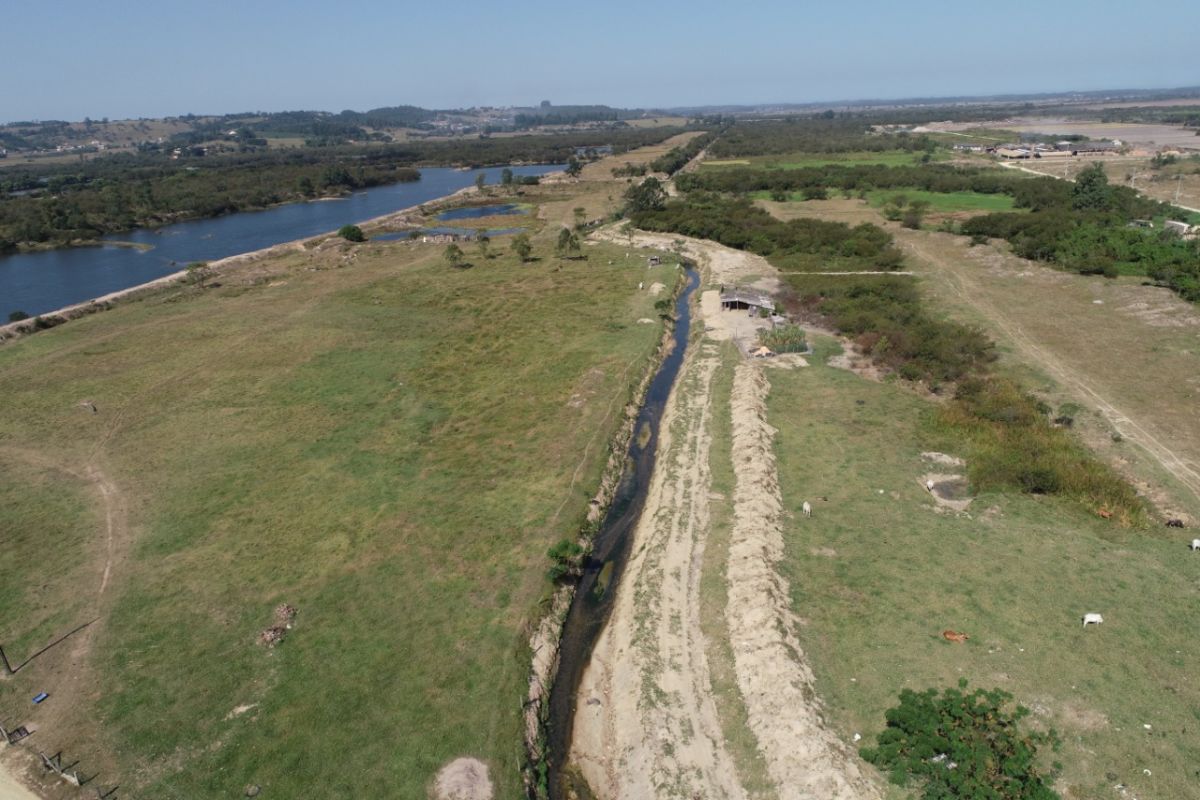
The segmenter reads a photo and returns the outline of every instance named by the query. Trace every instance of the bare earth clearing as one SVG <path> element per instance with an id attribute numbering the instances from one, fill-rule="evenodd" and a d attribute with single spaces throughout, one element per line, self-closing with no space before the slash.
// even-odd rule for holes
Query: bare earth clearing
<path id="1" fill-rule="evenodd" d="M 743 312 L 721 312 L 715 289 L 707 289 L 695 314 L 704 334 L 693 343 L 664 414 L 658 461 L 613 612 L 597 643 L 579 691 L 571 758 L 600 797 L 741 798 L 751 796 L 728 743 L 730 722 L 713 701 L 712 647 L 701 631 L 701 568 L 710 530 L 712 483 L 709 467 L 713 433 L 714 377 L 722 368 L 722 342 L 734 341 L 743 352 L 758 325 Z M 770 386 L 759 362 L 743 362 L 736 368 L 732 384 L 732 430 L 736 478 L 733 502 L 735 523 L 729 541 L 725 619 L 744 716 L 773 785 L 770 795 L 783 798 L 872 798 L 880 795 L 865 770 L 825 725 L 813 681 L 796 636 L 787 583 L 774 570 L 783 548 L 780 496 L 763 400 Z M 596 237 L 643 247 L 676 248 L 703 270 L 706 284 L 750 283 L 769 290 L 777 284 L 773 268 L 762 258 L 708 242 L 654 234 L 621 234 L 605 228 Z"/>

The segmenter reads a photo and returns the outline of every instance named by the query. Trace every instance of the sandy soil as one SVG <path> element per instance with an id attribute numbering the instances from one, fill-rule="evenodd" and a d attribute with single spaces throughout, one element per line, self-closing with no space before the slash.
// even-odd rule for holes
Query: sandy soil
<path id="1" fill-rule="evenodd" d="M 721 311 L 717 291 L 702 292 L 695 322 L 705 333 L 691 346 L 662 420 L 658 460 L 612 615 L 597 642 L 579 690 L 571 758 L 598 797 L 747 798 L 726 740 L 721 718 L 715 706 L 706 643 L 700 627 L 700 575 L 709 529 L 711 490 L 709 453 L 712 442 L 712 384 L 720 362 L 719 341 L 752 339 L 755 328 L 747 314 Z M 787 586 L 774 568 L 782 553 L 781 503 L 764 402 L 769 386 L 760 361 L 739 364 L 733 389 L 736 521 L 730 544 L 727 621 L 738 686 L 748 713 L 749 724 L 779 798 L 874 798 L 880 795 L 854 758 L 824 724 L 811 673 L 795 636 Z M 682 254 L 702 268 L 707 284 L 741 283 L 772 291 L 779 284 L 772 267 L 759 257 L 703 241 L 658 234 L 634 234 L 634 244 L 668 250 L 682 240 Z M 627 243 L 629 238 L 611 228 L 598 232 L 599 237 Z M 778 366 L 804 366 L 802 358 Z"/>
<path id="2" fill-rule="evenodd" d="M 486 764 L 474 758 L 463 757 L 454 760 L 440 770 L 435 780 L 435 794 L 438 800 L 492 800 L 494 792 Z"/>
<path id="3" fill-rule="evenodd" d="M 743 798 L 744 794 L 725 743 L 711 691 L 706 652 L 699 626 L 699 589 L 700 566 L 708 530 L 710 479 L 708 464 L 711 381 L 719 363 L 716 347 L 709 345 L 690 352 L 666 408 L 660 430 L 658 461 L 612 615 L 596 644 L 579 690 L 572 759 L 599 797 Z"/>
<path id="4" fill-rule="evenodd" d="M 38 800 L 38 796 L 25 787 L 16 776 L 18 771 L 7 758 L 0 757 L 0 800 Z M 8 746 L 0 746 L 0 753 L 4 753 Z"/>

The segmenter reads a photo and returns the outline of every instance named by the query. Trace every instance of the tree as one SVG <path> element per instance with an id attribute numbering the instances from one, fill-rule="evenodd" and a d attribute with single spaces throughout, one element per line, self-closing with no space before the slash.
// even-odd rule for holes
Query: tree
<path id="1" fill-rule="evenodd" d="M 446 248 L 443 255 L 445 259 L 451 266 L 456 267 L 461 266 L 464 260 L 464 254 L 461 248 L 455 243 L 451 243 Z"/>
<path id="2" fill-rule="evenodd" d="M 1089 210 L 1104 211 L 1111 209 L 1112 199 L 1112 191 L 1109 186 L 1107 176 L 1102 165 L 1097 162 L 1085 168 L 1078 174 L 1072 193 L 1072 207 L 1076 210 Z"/>
<path id="3" fill-rule="evenodd" d="M 356 225 L 349 224 L 343 226 L 338 230 L 337 235 L 346 240 L 352 242 L 364 242 L 366 238 L 361 228 Z"/>
<path id="4" fill-rule="evenodd" d="M 512 186 L 514 174 L 511 168 L 505 167 L 501 172 L 501 184 L 506 187 Z"/>
<path id="5" fill-rule="evenodd" d="M 481 192 L 484 190 L 486 179 L 485 173 L 481 172 L 476 175 L 475 184 L 476 188 Z"/>
<path id="6" fill-rule="evenodd" d="M 29 319 L 30 315 L 22 310 L 14 310 L 9 314 L 8 319 L 9 322 L 16 322 Z"/>
<path id="7" fill-rule="evenodd" d="M 490 238 L 486 234 L 481 232 L 477 238 L 477 244 L 480 254 L 481 259 L 485 260 L 485 261 L 491 257 L 489 250 Z"/>
<path id="8" fill-rule="evenodd" d="M 556 245 L 556 253 L 560 258 L 573 257 L 577 257 L 581 252 L 581 244 L 578 235 L 573 231 L 568 228 L 563 228 L 560 232 Z"/>
<path id="9" fill-rule="evenodd" d="M 567 166 L 565 171 L 567 175 L 574 178 L 579 176 L 581 174 L 583 166 L 582 162 L 573 155 L 568 160 Z"/>
<path id="10" fill-rule="evenodd" d="M 575 207 L 573 210 L 573 215 L 576 229 L 581 229 L 584 225 L 586 217 L 586 211 L 584 207 Z"/>
<path id="11" fill-rule="evenodd" d="M 519 257 L 522 263 L 529 262 L 532 251 L 532 246 L 529 237 L 526 233 L 519 233 L 513 240 L 511 246 L 512 252 Z"/>
<path id="12" fill-rule="evenodd" d="M 298 191 L 306 197 L 312 197 L 315 193 L 315 188 L 311 179 L 307 176 L 303 176 L 298 180 L 297 187 Z"/>
<path id="13" fill-rule="evenodd" d="M 662 209 L 665 205 L 667 196 L 666 192 L 657 178 L 649 177 L 640 184 L 632 187 L 625 192 L 626 207 L 627 213 L 638 213 Z"/>

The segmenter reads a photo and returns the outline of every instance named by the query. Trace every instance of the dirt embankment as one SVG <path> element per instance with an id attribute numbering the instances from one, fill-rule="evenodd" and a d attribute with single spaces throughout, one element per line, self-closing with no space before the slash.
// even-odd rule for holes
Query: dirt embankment
<path id="1" fill-rule="evenodd" d="M 709 660 L 711 651 L 700 628 L 701 568 L 709 540 L 714 379 L 721 365 L 720 342 L 738 337 L 738 312 L 725 312 L 708 296 L 695 311 L 705 333 L 694 341 L 665 410 L 660 435 L 658 460 L 612 613 L 597 643 L 579 690 L 571 757 L 598 797 L 741 798 L 748 797 L 726 738 L 732 720 L 722 718 L 714 703 Z M 759 363 L 742 362 L 735 373 L 732 400 L 732 444 L 736 477 L 725 616 L 737 682 L 751 730 L 778 798 L 878 798 L 880 793 L 854 756 L 824 724 L 811 673 L 797 639 L 786 582 L 775 571 L 783 553 L 782 506 L 764 401 L 770 386 Z M 655 234 L 623 234 L 609 228 L 599 234 L 614 241 L 679 251 L 702 268 L 709 283 L 744 283 L 772 289 L 777 278 L 766 260 L 709 242 Z"/>

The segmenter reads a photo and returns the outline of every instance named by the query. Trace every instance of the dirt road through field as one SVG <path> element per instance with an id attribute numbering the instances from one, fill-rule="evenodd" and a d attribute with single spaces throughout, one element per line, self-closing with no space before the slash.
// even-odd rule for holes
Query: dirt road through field
<path id="1" fill-rule="evenodd" d="M 1114 399 L 1114 387 L 1105 385 L 1105 372 L 1101 370 L 1084 373 L 1050 343 L 1045 333 L 1032 333 L 1024 322 L 1017 319 L 1019 308 L 1007 311 L 979 287 L 985 273 L 969 262 L 989 257 L 985 251 L 966 252 L 967 260 L 949 258 L 934 235 L 920 232 L 900 232 L 899 239 L 902 246 L 928 265 L 953 293 L 956 299 L 979 313 L 991 323 L 1028 359 L 1096 408 L 1122 437 L 1137 444 L 1200 500 L 1200 464 L 1194 459 L 1194 452 L 1183 452 L 1183 447 L 1195 447 L 1195 439 L 1182 430 L 1173 430 L 1166 417 Z M 1180 326 L 1195 327 L 1195 312 L 1180 301 L 1172 319 Z M 1173 391 L 1174 381 L 1157 380 L 1147 373 L 1146 380 L 1157 383 L 1160 392 Z M 1076 283 L 1090 279 L 1061 275 L 1064 280 Z M 1146 294 L 1164 292 L 1150 287 L 1138 287 Z M 1078 348 L 1079 344 L 1068 340 L 1062 343 Z M 1078 338 L 1096 339 L 1077 331 Z M 997 260 L 1016 257 L 998 256 Z M 1101 283 L 1098 288 L 1109 289 Z M 1058 278 L 1053 272 L 1049 277 Z"/>

